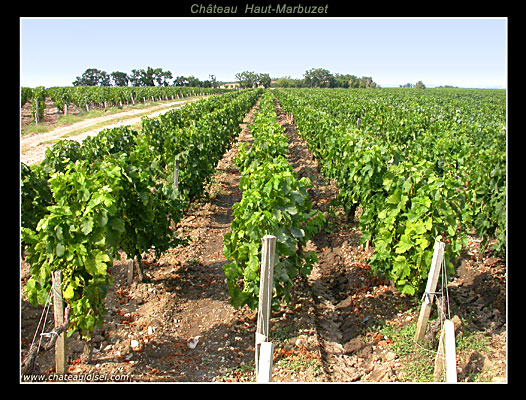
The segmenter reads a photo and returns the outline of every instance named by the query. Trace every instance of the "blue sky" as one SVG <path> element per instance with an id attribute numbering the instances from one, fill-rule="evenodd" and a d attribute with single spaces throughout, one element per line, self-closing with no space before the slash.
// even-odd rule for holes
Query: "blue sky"
<path id="1" fill-rule="evenodd" d="M 267 73 L 272 77 L 289 76 L 300 79 L 307 69 L 325 68 L 334 73 L 370 76 L 383 87 L 423 81 L 426 86 L 449 85 L 464 87 L 507 87 L 507 22 L 505 18 L 481 19 L 427 19 L 275 18 L 227 18 L 117 19 L 94 18 L 90 19 L 43 19 L 21 18 L 20 23 L 20 86 L 68 86 L 88 68 L 96 68 L 110 73 L 116 71 L 130 73 L 132 69 L 151 67 L 172 71 L 173 77 L 193 75 L 203 80 L 213 73 L 219 81 L 233 81 L 237 72 L 248 71 Z"/>

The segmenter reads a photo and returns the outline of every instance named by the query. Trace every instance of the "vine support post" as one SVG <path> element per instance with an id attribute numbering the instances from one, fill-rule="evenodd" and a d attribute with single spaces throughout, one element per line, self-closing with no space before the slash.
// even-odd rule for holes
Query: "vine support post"
<path id="1" fill-rule="evenodd" d="M 272 371 L 272 357 L 273 347 L 272 343 L 268 344 L 269 332 L 269 324 L 271 309 L 273 286 L 273 272 L 275 256 L 276 237 L 271 235 L 265 235 L 262 239 L 262 253 L 260 277 L 260 284 L 258 314 L 255 342 L 256 381 L 261 382 L 266 382 L 271 381 Z M 260 365 L 263 367 L 260 372 Z"/>
<path id="2" fill-rule="evenodd" d="M 141 258 L 140 254 L 139 256 L 136 255 L 133 259 L 136 269 L 138 277 L 138 281 L 142 283 L 143 277 L 141 266 Z"/>
<path id="3" fill-rule="evenodd" d="M 454 323 L 450 320 L 445 320 L 442 332 L 440 338 L 437 356 L 435 362 L 435 373 L 434 371 L 435 381 L 439 380 L 442 374 L 445 364 L 446 374 L 446 383 L 457 383 L 456 358 L 456 353 L 455 336 Z"/>
<path id="4" fill-rule="evenodd" d="M 422 303 L 416 329 L 415 338 L 413 339 L 417 342 L 421 341 L 425 334 L 426 330 L 427 322 L 429 318 L 433 302 L 435 292 L 439 277 L 444 256 L 445 243 L 437 240 L 434 246 L 434 251 L 425 291 L 422 299 Z"/>
<path id="5" fill-rule="evenodd" d="M 127 284 L 130 285 L 132 284 L 133 278 L 134 259 L 133 258 L 129 260 L 127 267 Z"/>
<path id="6" fill-rule="evenodd" d="M 273 350 L 274 346 L 272 342 L 262 342 L 260 345 L 260 357 L 258 367 L 259 371 L 257 377 L 257 382 L 272 382 L 273 355 Z"/>
<path id="7" fill-rule="evenodd" d="M 456 359 L 455 333 L 454 328 L 454 323 L 450 320 L 446 320 L 444 323 L 445 349 L 446 365 L 446 382 L 457 382 Z"/>
<path id="8" fill-rule="evenodd" d="M 54 313 L 54 324 L 56 330 L 64 324 L 64 313 L 63 300 L 61 288 L 62 271 L 53 271 L 53 281 L 52 286 Z M 65 374 L 66 357 L 65 356 L 65 331 L 59 334 L 55 344 L 55 372 L 60 375 Z"/>
<path id="9" fill-rule="evenodd" d="M 127 285 L 131 285 L 133 281 L 133 271 L 134 267 L 135 267 L 137 274 L 139 283 L 140 282 L 142 282 L 143 278 L 142 271 L 140 265 L 141 261 L 141 257 L 139 256 L 135 256 L 130 259 L 126 269 L 127 275 Z"/>
<path id="10" fill-rule="evenodd" d="M 39 102 L 38 97 L 35 97 L 35 109 L 36 107 L 35 116 L 35 122 L 37 125 L 40 121 L 39 114 Z"/>

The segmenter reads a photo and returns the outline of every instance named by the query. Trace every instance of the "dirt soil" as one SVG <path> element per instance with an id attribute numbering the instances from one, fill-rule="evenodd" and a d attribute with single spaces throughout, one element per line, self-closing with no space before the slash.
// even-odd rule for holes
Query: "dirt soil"
<path id="1" fill-rule="evenodd" d="M 230 304 L 222 266 L 227 262 L 222 254 L 224 234 L 230 231 L 232 205 L 241 199 L 239 184 L 240 175 L 233 162 L 239 143 L 252 141 L 248 126 L 254 117 L 252 111 L 247 114 L 240 134 L 218 165 L 206 198 L 193 204 L 177 227 L 178 233 L 191 239 L 189 245 L 168 251 L 159 260 L 144 254 L 142 283 L 136 275 L 131 285 L 126 281 L 127 260 L 115 261 L 111 271 L 115 284 L 107 295 L 104 327 L 96 329 L 92 342 L 91 361 L 82 357 L 84 344 L 75 333 L 66 342 L 68 374 L 79 379 L 95 379 L 134 381 L 201 382 L 254 382 L 254 346 L 257 315 L 246 307 L 234 309 Z M 308 176 L 314 184 L 309 192 L 315 208 L 328 214 L 327 228 L 309 242 L 309 248 L 317 252 L 319 262 L 309 277 L 299 278 L 293 290 L 292 303 L 273 314 L 270 322 L 274 353 L 273 382 L 397 382 L 410 380 L 405 374 L 408 361 L 394 351 L 394 341 L 380 335 L 373 327 L 377 325 L 390 326 L 400 331 L 418 319 L 418 300 L 401 295 L 393 285 L 374 276 L 366 262 L 372 250 L 365 251 L 361 244 L 357 221 L 348 221 L 329 202 L 337 196 L 337 187 L 319 174 L 319 166 L 298 134 L 293 121 L 277 104 L 278 118 L 289 137 L 289 160 L 300 177 Z M 455 276 L 449 280 L 450 312 L 461 320 L 456 335 L 472 333 L 489 338 L 489 346 L 457 359 L 458 381 L 471 381 L 476 374 L 494 381 L 506 381 L 507 362 L 506 343 L 506 261 L 488 252 L 480 255 L 478 238 L 472 237 Z M 21 359 L 27 354 L 44 308 L 31 306 L 25 299 L 23 288 L 28 279 L 28 265 L 21 261 Z M 40 373 L 54 373 L 53 352 L 39 354 L 36 367 Z M 46 332 L 52 331 L 52 312 L 47 319 Z"/>

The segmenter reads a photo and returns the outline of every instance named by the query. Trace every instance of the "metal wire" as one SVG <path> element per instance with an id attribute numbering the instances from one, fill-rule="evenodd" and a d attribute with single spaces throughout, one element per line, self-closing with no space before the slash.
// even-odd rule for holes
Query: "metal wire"
<path id="1" fill-rule="evenodd" d="M 51 293 L 52 289 L 50 289 L 48 293 L 45 305 L 40 317 L 39 322 L 36 329 L 29 350 L 30 353 L 34 345 L 37 335 L 40 330 L 44 330 L 47 320 L 47 319 L 52 303 L 51 299 L 52 299 Z M 41 345 L 42 339 L 46 334 L 43 332 L 39 334 L 39 338 L 37 350 L 37 355 Z M 35 357 L 33 367 L 34 368 L 36 361 L 37 357 Z M 44 320 L 42 323 L 42 318 Z M 41 327 L 42 324 L 42 329 Z"/>

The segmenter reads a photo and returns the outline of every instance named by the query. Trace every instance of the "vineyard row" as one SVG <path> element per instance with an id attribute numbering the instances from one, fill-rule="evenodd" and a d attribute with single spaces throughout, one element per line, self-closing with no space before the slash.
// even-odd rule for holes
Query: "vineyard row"
<path id="1" fill-rule="evenodd" d="M 277 119 L 273 95 L 267 91 L 262 97 L 253 123 L 250 128 L 254 143 L 249 147 L 245 144 L 240 145 L 238 156 L 233 161 L 241 172 L 240 189 L 243 193 L 241 201 L 233 206 L 233 220 L 231 224 L 231 232 L 224 235 L 224 255 L 231 262 L 223 267 L 226 277 L 232 305 L 240 307 L 246 304 L 252 309 L 256 309 L 258 305 L 260 282 L 259 268 L 261 260 L 261 239 L 266 235 L 276 236 L 276 257 L 273 273 L 274 295 L 272 300 L 275 307 L 279 307 L 280 302 L 290 300 L 290 292 L 297 275 L 308 275 L 317 259 L 316 253 L 303 251 L 309 239 L 318 231 L 325 221 L 322 214 L 313 209 L 307 191 L 312 185 L 309 179 L 305 177 L 298 180 L 295 172 L 286 157 L 288 150 L 288 139 Z"/>
<path id="2" fill-rule="evenodd" d="M 411 295 L 421 293 L 431 261 L 435 238 L 447 241 L 446 256 L 450 270 L 473 229 L 483 240 L 483 247 L 490 238 L 497 238 L 493 249 L 504 252 L 506 243 L 506 158 L 505 103 L 500 92 L 435 91 L 424 94 L 398 89 L 372 93 L 361 91 L 280 89 L 274 92 L 283 108 L 293 115 L 299 133 L 306 141 L 311 152 L 322 165 L 322 174 L 338 182 L 339 200 L 353 219 L 357 210 L 362 208 L 358 219 L 362 243 L 370 241 L 375 251 L 369 263 L 377 273 L 393 280 L 402 292 Z"/>
<path id="3" fill-rule="evenodd" d="M 69 310 L 69 335 L 76 331 L 89 339 L 95 326 L 101 324 L 104 311 L 104 298 L 113 281 L 108 269 L 121 250 L 130 259 L 150 250 L 158 254 L 183 242 L 175 234 L 174 228 L 190 201 L 201 195 L 218 161 L 240 131 L 239 125 L 260 94 L 259 90 L 248 90 L 212 97 L 169 112 L 156 119 L 144 118 L 141 133 L 127 127 L 106 130 L 81 144 L 67 140 L 61 141 L 47 151 L 45 160 L 40 165 L 29 167 L 23 164 L 21 170 L 22 250 L 30 267 L 30 278 L 26 286 L 29 301 L 33 304 L 45 304 L 51 285 L 52 271 L 61 270 L 63 297 Z M 174 163 L 177 158 L 180 167 L 178 188 L 173 185 Z"/>
<path id="4" fill-rule="evenodd" d="M 98 107 L 119 106 L 141 102 L 173 99 L 191 96 L 227 93 L 228 89 L 192 87 L 166 87 L 162 86 L 134 87 L 109 87 L 87 86 L 63 87 L 53 87 L 47 88 L 40 86 L 35 88 L 21 87 L 21 106 L 31 101 L 32 115 L 36 122 L 42 120 L 45 108 L 45 100 L 47 96 L 53 101 L 56 107 L 66 116 L 69 106 L 73 105 L 81 109 L 85 109 L 89 112 L 91 106 L 98 105 Z"/>

